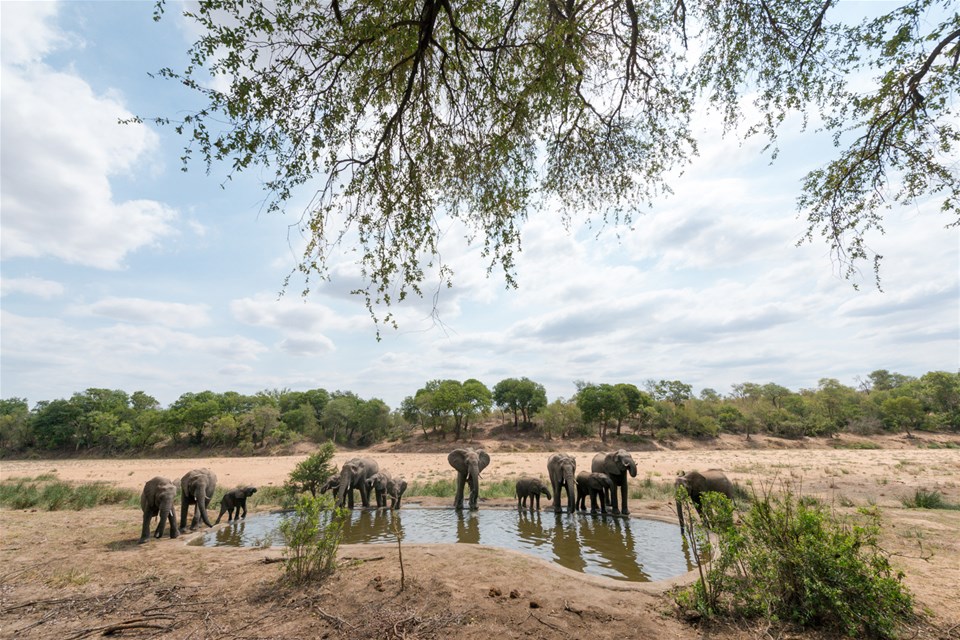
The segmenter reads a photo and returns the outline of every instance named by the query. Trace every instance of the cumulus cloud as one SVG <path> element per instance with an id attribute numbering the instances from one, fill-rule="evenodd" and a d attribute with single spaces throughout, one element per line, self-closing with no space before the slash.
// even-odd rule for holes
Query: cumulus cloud
<path id="1" fill-rule="evenodd" d="M 152 200 L 116 200 L 111 190 L 110 177 L 132 173 L 157 147 L 157 136 L 144 125 L 118 125 L 118 119 L 131 117 L 118 94 L 96 94 L 87 82 L 70 71 L 55 70 L 41 61 L 47 53 L 71 40 L 53 25 L 56 4 L 36 3 L 43 9 L 7 8 L 16 3 L 5 3 L 2 25 L 4 52 L 0 93 L 3 105 L 2 132 L 2 181 L 0 198 L 3 214 L 2 250 L 4 259 L 51 256 L 69 263 L 105 269 L 119 269 L 128 253 L 156 243 L 160 238 L 176 233 L 173 225 L 178 213 L 163 204 Z"/>
<path id="2" fill-rule="evenodd" d="M 25 277 L 21 278 L 0 278 L 0 296 L 16 293 L 33 296 L 45 299 L 49 299 L 57 297 L 64 293 L 64 286 L 58 282 L 35 277 Z"/>
<path id="3" fill-rule="evenodd" d="M 166 302 L 136 298 L 125 298 L 109 297 L 90 304 L 73 306 L 70 311 L 73 315 L 102 317 L 128 323 L 143 324 L 156 324 L 169 327 L 194 328 L 208 325 L 210 321 L 207 305 Z"/>

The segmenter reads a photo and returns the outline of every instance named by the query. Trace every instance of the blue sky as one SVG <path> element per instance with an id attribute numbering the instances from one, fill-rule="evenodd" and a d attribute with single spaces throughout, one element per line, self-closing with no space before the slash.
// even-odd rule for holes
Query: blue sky
<path id="1" fill-rule="evenodd" d="M 0 2 L 2 80 L 0 222 L 0 397 L 27 397 L 31 404 L 95 387 L 146 391 L 167 405 L 185 392 L 235 390 L 246 394 L 269 388 L 346 390 L 396 406 L 430 379 L 479 379 L 491 387 L 503 378 L 526 376 L 545 385 L 550 400 L 574 394 L 574 381 L 642 384 L 646 379 L 674 379 L 727 394 L 735 382 L 774 382 L 799 391 L 828 376 L 851 386 L 877 368 L 912 375 L 960 368 L 960 235 L 930 202 L 893 210 L 886 217 L 886 234 L 870 236 L 868 245 L 883 256 L 883 293 L 873 287 L 869 264 L 855 291 L 822 243 L 794 246 L 806 229 L 794 206 L 803 174 L 831 158 L 829 140 L 787 125 L 781 140 L 781 156 L 772 164 L 761 152 L 762 142 L 720 138 L 711 115 L 700 118 L 701 156 L 670 184 L 675 190 L 627 229 L 593 229 L 575 221 L 569 233 L 550 212 L 536 213 L 525 224 L 517 290 L 507 290 L 496 270 L 488 279 L 478 247 L 466 244 L 463 228 L 448 223 L 441 252 L 454 268 L 454 288 L 438 290 L 439 325 L 431 318 L 432 296 L 395 308 L 400 330 L 383 327 L 380 341 L 361 300 L 348 295 L 358 282 L 358 268 L 347 251 L 334 260 L 331 283 L 314 284 L 306 299 L 297 277 L 282 297 L 282 281 L 296 264 L 302 239 L 288 233 L 314 190 L 308 188 L 286 214 L 265 214 L 257 173 L 239 176 L 222 188 L 227 167 L 179 169 L 183 141 L 169 128 L 116 123 L 131 114 L 173 116 L 199 106 L 195 98 L 171 82 L 147 76 L 164 66 L 182 67 L 192 35 L 172 2 L 160 23 L 152 22 L 153 2 L 84 2 Z"/>

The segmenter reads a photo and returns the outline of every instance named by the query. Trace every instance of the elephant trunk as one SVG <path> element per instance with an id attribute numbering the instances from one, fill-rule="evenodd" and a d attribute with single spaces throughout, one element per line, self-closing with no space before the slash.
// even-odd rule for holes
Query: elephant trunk
<path id="1" fill-rule="evenodd" d="M 479 470 L 477 464 L 471 464 L 469 468 L 470 496 L 470 509 L 475 511 L 478 507 L 479 485 Z"/>
<path id="2" fill-rule="evenodd" d="M 346 500 L 346 496 L 351 480 L 347 474 L 347 476 L 341 475 L 337 495 L 336 506 L 341 507 L 345 506 Z"/>
<path id="3" fill-rule="evenodd" d="M 202 520 L 207 527 L 212 527 L 213 525 L 211 522 L 207 513 L 207 507 L 208 499 L 206 496 L 206 489 L 198 490 L 197 501 L 197 508 L 200 512 Z"/>
<path id="4" fill-rule="evenodd" d="M 165 526 L 167 519 L 168 519 L 172 509 L 172 497 L 170 500 L 162 499 L 160 505 L 158 514 L 160 521 L 156 533 L 156 538 L 162 538 L 165 530 Z"/>
<path id="5" fill-rule="evenodd" d="M 628 468 L 629 468 L 629 472 L 631 477 L 636 477 L 637 475 L 637 467 L 635 462 L 631 462 Z"/>

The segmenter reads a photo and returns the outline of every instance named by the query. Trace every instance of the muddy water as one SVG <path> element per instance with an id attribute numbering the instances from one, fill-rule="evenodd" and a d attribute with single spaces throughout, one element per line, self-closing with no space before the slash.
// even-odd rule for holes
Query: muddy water
<path id="1" fill-rule="evenodd" d="M 466 543 L 490 545 L 524 552 L 580 572 L 619 580 L 643 582 L 669 578 L 691 571 L 694 566 L 676 525 L 651 520 L 582 514 L 561 514 L 498 509 L 459 512 L 448 508 L 426 508 L 406 507 L 398 511 L 374 510 L 353 510 L 350 522 L 345 525 L 343 544 L 396 544 L 395 528 L 399 530 L 404 543 Z M 249 546 L 284 545 L 278 524 L 287 513 L 272 513 L 221 526 L 189 543 L 204 546 Z"/>

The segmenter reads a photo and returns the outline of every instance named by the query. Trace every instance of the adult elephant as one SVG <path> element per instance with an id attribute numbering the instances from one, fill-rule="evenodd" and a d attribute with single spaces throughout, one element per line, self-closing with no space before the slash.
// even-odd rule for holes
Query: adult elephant
<path id="1" fill-rule="evenodd" d="M 354 501 L 353 490 L 360 490 L 361 505 L 366 508 L 370 507 L 367 480 L 379 471 L 379 464 L 371 458 L 354 458 L 345 462 L 341 468 L 338 480 L 337 499 L 336 506 L 341 507 L 348 505 L 349 509 L 354 509 Z"/>
<path id="2" fill-rule="evenodd" d="M 144 486 L 140 499 L 140 503 L 143 514 L 142 530 L 139 544 L 146 543 L 150 536 L 150 528 L 152 517 L 160 516 L 159 523 L 154 536 L 159 539 L 163 537 L 166 523 L 169 520 L 171 538 L 177 538 L 179 534 L 174 506 L 177 488 L 174 482 L 166 478 L 157 476 L 148 481 Z"/>
<path id="3" fill-rule="evenodd" d="M 606 473 L 614 484 L 614 488 L 610 493 L 611 514 L 630 515 L 627 505 L 628 497 L 628 483 L 627 472 L 632 478 L 637 476 L 637 467 L 631 455 L 625 450 L 621 449 L 614 452 L 599 453 L 593 458 L 591 468 L 593 472 Z M 618 508 L 617 486 L 619 487 L 622 498 L 622 509 Z"/>
<path id="4" fill-rule="evenodd" d="M 577 510 L 586 511 L 586 499 L 589 495 L 592 514 L 596 514 L 598 501 L 600 506 L 600 513 L 606 515 L 606 495 L 614 493 L 615 489 L 613 483 L 607 474 L 598 472 L 590 473 L 582 470 L 576 477 L 576 489 L 578 497 L 577 504 Z"/>
<path id="5" fill-rule="evenodd" d="M 734 486 L 721 469 L 709 469 L 701 473 L 697 471 L 683 472 L 675 479 L 675 488 L 684 487 L 701 518 L 703 518 L 702 505 L 702 494 L 709 492 L 716 492 L 724 495 L 732 501 L 734 497 Z M 682 535 L 684 531 L 684 521 L 681 501 L 678 496 L 676 503 L 677 512 Z"/>
<path id="6" fill-rule="evenodd" d="M 479 484 L 479 475 L 489 465 L 490 459 L 489 455 L 482 449 L 463 448 L 453 450 L 448 456 L 448 462 L 458 473 L 455 503 L 455 509 L 461 510 L 464 496 L 464 486 L 468 481 L 470 484 L 469 510 L 478 510 Z"/>
<path id="7" fill-rule="evenodd" d="M 554 512 L 559 514 L 562 510 L 561 501 L 561 489 L 565 489 L 567 497 L 567 513 L 574 513 L 576 501 L 577 501 L 575 483 L 576 461 L 575 457 L 564 453 L 557 453 L 550 456 L 547 464 L 549 477 L 553 493 L 553 500 Z"/>
<path id="8" fill-rule="evenodd" d="M 217 481 L 216 475 L 208 468 L 190 470 L 181 479 L 181 509 L 180 530 L 185 530 L 188 509 L 190 505 L 195 505 L 193 517 L 191 523 L 191 529 L 197 528 L 201 519 L 209 527 L 213 526 L 207 514 L 207 508 L 214 494 Z"/>

